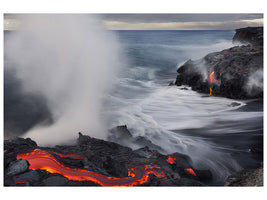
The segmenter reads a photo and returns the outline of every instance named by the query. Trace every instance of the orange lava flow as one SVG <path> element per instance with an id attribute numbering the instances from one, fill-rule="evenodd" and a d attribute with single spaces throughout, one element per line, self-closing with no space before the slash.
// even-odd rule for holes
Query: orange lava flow
<path id="1" fill-rule="evenodd" d="M 52 152 L 55 154 L 61 157 L 68 157 L 74 159 L 83 159 L 84 157 L 85 156 L 73 154 L 63 154 L 55 152 Z"/>
<path id="2" fill-rule="evenodd" d="M 139 166 L 135 168 L 128 168 L 128 177 L 118 178 L 105 176 L 91 171 L 80 169 L 74 168 L 70 168 L 58 162 L 52 155 L 47 152 L 40 149 L 36 149 L 25 154 L 21 154 L 17 155 L 17 159 L 21 158 L 26 160 L 30 163 L 29 169 L 36 170 L 45 170 L 51 173 L 57 173 L 62 175 L 70 180 L 77 181 L 91 181 L 98 184 L 102 186 L 131 186 L 140 185 L 149 182 L 149 174 L 154 174 L 158 178 L 166 178 L 164 171 L 160 167 L 156 165 L 147 165 Z"/>
<path id="3" fill-rule="evenodd" d="M 214 83 L 219 81 L 215 78 L 215 77 L 214 73 L 216 72 L 212 71 L 210 75 L 209 74 L 210 83 Z"/>
<path id="4" fill-rule="evenodd" d="M 191 174 L 195 176 L 197 176 L 192 168 L 186 168 L 185 170 L 189 172 Z"/>
<path id="5" fill-rule="evenodd" d="M 210 95 L 212 95 L 212 89 L 210 87 Z"/>
<path id="6" fill-rule="evenodd" d="M 176 161 L 176 158 L 174 158 L 170 156 L 169 155 L 168 159 L 166 159 L 167 162 L 171 164 L 172 164 L 176 163 L 175 159 Z"/>
<path id="7" fill-rule="evenodd" d="M 218 81 L 215 77 L 214 73 L 216 72 L 212 71 L 209 76 L 210 82 L 212 84 L 218 82 Z M 210 86 L 210 95 L 212 95 L 212 89 Z"/>

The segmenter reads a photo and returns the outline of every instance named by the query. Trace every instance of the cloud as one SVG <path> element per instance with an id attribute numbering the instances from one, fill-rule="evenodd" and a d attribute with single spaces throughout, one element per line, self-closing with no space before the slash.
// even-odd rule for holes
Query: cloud
<path id="1" fill-rule="evenodd" d="M 118 21 L 103 21 L 103 26 L 105 29 L 116 30 L 230 30 L 244 27 L 253 26 L 263 26 L 263 19 L 253 19 L 249 20 L 229 21 L 216 21 L 184 22 L 159 22 L 133 23 Z"/>
<path id="2" fill-rule="evenodd" d="M 226 30 L 240 28 L 250 26 L 263 26 L 263 14 L 188 14 L 166 14 L 162 13 L 160 14 L 87 14 L 88 18 L 97 15 L 101 20 L 102 26 L 104 29 L 115 30 Z M 15 29 L 20 24 L 16 17 L 20 15 L 5 14 L 5 19 L 4 23 L 5 27 L 5 30 Z"/>
<path id="3" fill-rule="evenodd" d="M 103 14 L 101 15 L 103 20 L 108 21 L 117 21 L 131 23 L 156 23 L 177 22 L 208 22 L 206 21 L 213 22 L 218 22 L 233 21 L 244 20 L 259 19 L 263 18 L 263 14 L 193 14 L 195 13 L 189 14 L 166 14 L 163 13 L 159 14 Z"/>

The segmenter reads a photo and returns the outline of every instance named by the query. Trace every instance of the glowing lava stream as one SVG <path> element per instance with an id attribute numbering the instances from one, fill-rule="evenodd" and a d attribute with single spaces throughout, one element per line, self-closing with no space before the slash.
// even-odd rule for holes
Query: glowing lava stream
<path id="1" fill-rule="evenodd" d="M 210 87 L 210 95 L 212 95 L 212 89 Z"/>
<path id="2" fill-rule="evenodd" d="M 53 152 L 54 154 L 59 156 L 62 157 L 67 157 L 73 159 L 82 159 L 85 157 L 81 155 L 71 154 L 63 154 L 55 152 Z"/>
<path id="3" fill-rule="evenodd" d="M 195 176 L 197 176 L 193 169 L 191 168 L 186 168 L 185 170 L 189 172 L 191 174 Z"/>
<path id="4" fill-rule="evenodd" d="M 216 72 L 212 71 L 209 76 L 210 82 L 212 84 L 218 82 L 218 81 L 215 77 L 214 73 Z M 212 89 L 210 86 L 210 95 L 212 95 Z"/>
<path id="5" fill-rule="evenodd" d="M 213 70 L 209 76 L 210 80 L 210 83 L 214 83 L 219 81 L 215 78 L 214 72 L 215 73 Z"/>
<path id="6" fill-rule="evenodd" d="M 128 177 L 118 178 L 112 177 L 108 177 L 91 171 L 80 169 L 73 169 L 65 166 L 57 161 L 52 155 L 47 152 L 40 149 L 36 149 L 25 154 L 21 154 L 17 155 L 17 159 L 21 158 L 27 160 L 30 164 L 29 169 L 36 170 L 45 170 L 51 173 L 57 173 L 62 175 L 70 180 L 77 181 L 91 181 L 100 185 L 105 186 L 133 186 L 138 185 L 149 182 L 149 174 L 154 174 L 158 178 L 166 178 L 164 171 L 160 167 L 156 165 L 147 165 L 139 166 L 135 168 L 128 168 Z"/>

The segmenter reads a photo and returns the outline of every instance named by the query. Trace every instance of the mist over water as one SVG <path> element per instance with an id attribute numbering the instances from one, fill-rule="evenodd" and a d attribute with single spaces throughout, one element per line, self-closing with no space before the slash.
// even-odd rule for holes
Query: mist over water
<path id="1" fill-rule="evenodd" d="M 12 63 L 7 67 L 15 69 L 17 78 L 22 81 L 23 90 L 28 93 L 39 94 L 45 99 L 52 114 L 53 123 L 49 126 L 37 125 L 26 133 L 23 137 L 29 137 L 37 141 L 38 145 L 52 145 L 73 142 L 77 137 L 79 131 L 98 138 L 106 138 L 106 127 L 104 119 L 100 119 L 100 110 L 102 102 L 103 94 L 109 87 L 122 61 L 119 57 L 119 53 L 120 49 L 115 37 L 112 33 L 101 30 L 98 24 L 98 19 L 84 15 L 24 15 L 21 19 L 21 30 L 10 33 L 6 38 L 5 43 L 5 54 L 8 60 Z"/>

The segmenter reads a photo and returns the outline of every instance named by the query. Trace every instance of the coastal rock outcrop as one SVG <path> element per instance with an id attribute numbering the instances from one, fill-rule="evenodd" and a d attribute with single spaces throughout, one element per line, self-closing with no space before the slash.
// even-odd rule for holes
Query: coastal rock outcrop
<path id="1" fill-rule="evenodd" d="M 263 35 L 263 28 L 251 28 L 238 29 L 232 41 L 246 42 L 248 45 L 237 46 L 217 52 L 211 53 L 207 55 L 203 58 L 195 61 L 189 60 L 177 69 L 178 74 L 176 80 L 169 84 L 178 86 L 185 85 L 192 86 L 192 89 L 203 93 L 207 93 L 211 95 L 220 96 L 237 99 L 263 98 L 263 47 L 261 42 Z"/>
<path id="2" fill-rule="evenodd" d="M 255 46 L 263 46 L 263 27 L 249 27 L 245 28 L 235 29 L 236 33 L 233 38 L 233 43 L 238 42 L 249 43 Z"/>
<path id="3" fill-rule="evenodd" d="M 152 150 L 147 147 L 135 150 L 120 145 L 115 143 L 97 139 L 80 133 L 75 145 L 70 146 L 40 147 L 33 141 L 29 139 L 17 138 L 13 140 L 5 141 L 5 154 L 15 154 L 15 160 L 11 159 L 5 160 L 6 164 L 4 170 L 4 186 L 101 186 L 124 186 L 136 186 L 140 185 L 147 186 L 202 186 L 213 178 L 209 170 L 198 170 L 193 168 L 191 159 L 186 155 L 176 153 L 169 155 L 164 155 L 155 150 Z M 10 174 L 10 168 L 13 168 L 14 163 L 20 162 L 22 157 L 25 162 L 29 162 L 30 166 L 17 173 Z M 117 130 L 127 131 L 127 127 L 117 127 Z M 23 151 L 21 152 L 17 151 L 13 152 L 14 148 Z"/>

